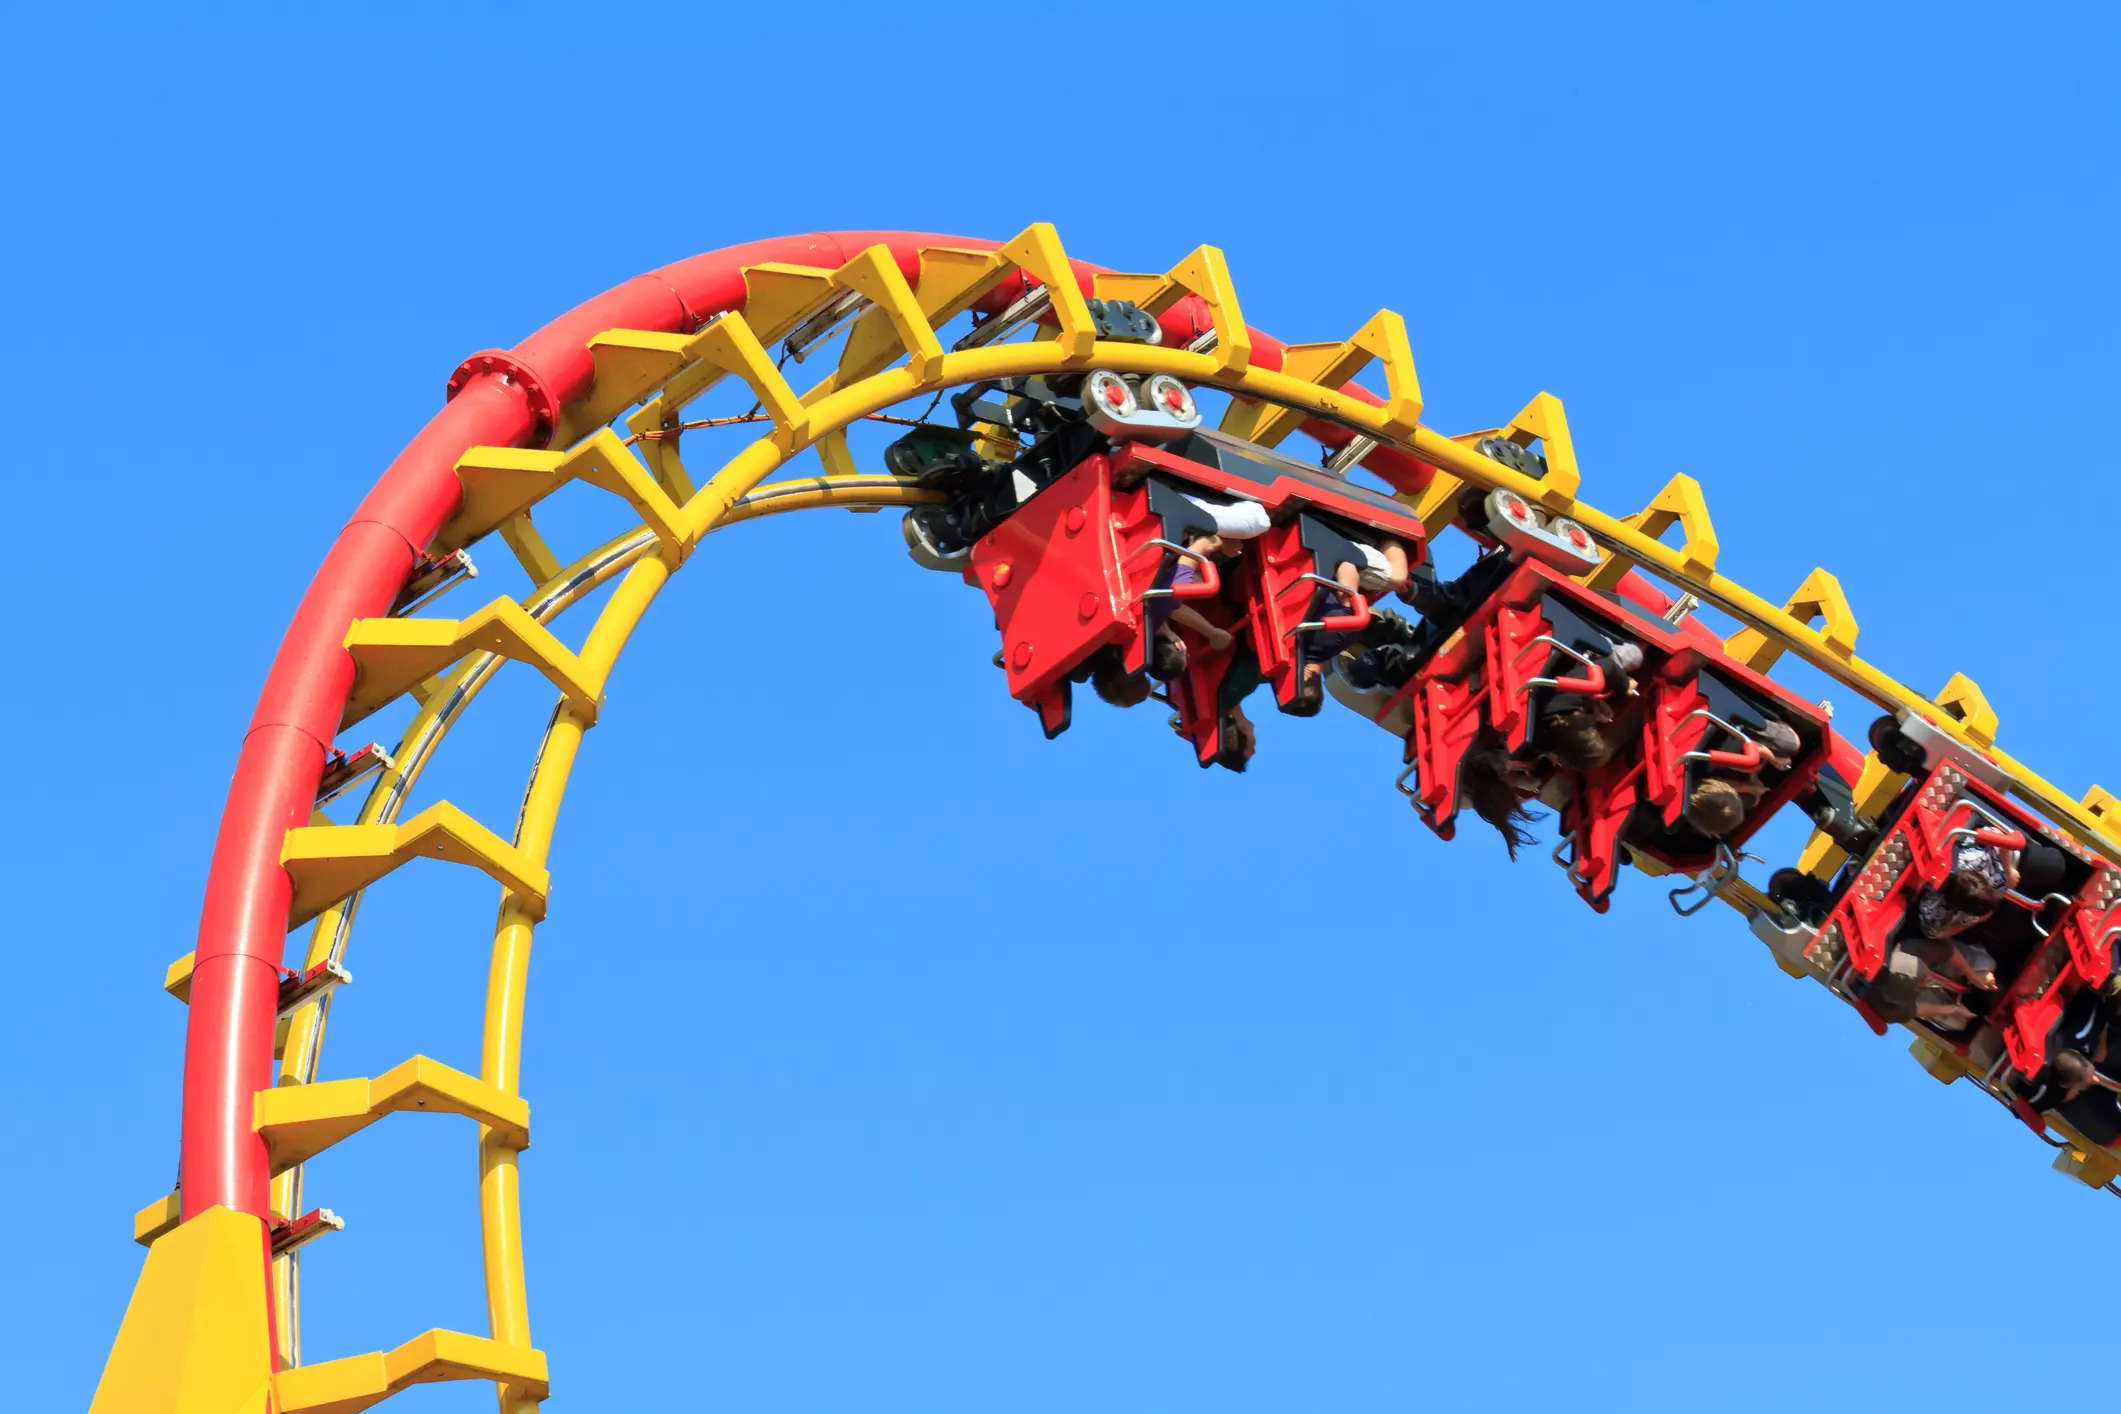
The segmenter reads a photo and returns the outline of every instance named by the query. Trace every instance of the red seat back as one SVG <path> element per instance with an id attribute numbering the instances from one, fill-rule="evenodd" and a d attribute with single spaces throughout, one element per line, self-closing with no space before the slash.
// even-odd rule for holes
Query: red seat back
<path id="1" fill-rule="evenodd" d="M 1150 511 L 1143 487 L 1114 491 L 1106 457 L 1092 456 L 1025 503 L 973 547 L 968 577 L 986 592 L 1002 637 L 1002 659 L 1012 696 L 1037 710 L 1049 738 L 1066 728 L 1070 714 L 1068 674 L 1104 645 L 1123 645 L 1127 669 L 1137 671 L 1145 664 L 1143 592 L 1151 588 L 1169 552 L 1159 547 L 1163 522 Z"/>

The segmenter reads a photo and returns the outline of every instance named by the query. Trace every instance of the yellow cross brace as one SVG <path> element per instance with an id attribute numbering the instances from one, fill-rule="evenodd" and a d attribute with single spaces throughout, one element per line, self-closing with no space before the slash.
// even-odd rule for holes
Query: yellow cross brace
<path id="1" fill-rule="evenodd" d="M 342 731 L 473 652 L 487 652 L 534 667 L 558 688 L 587 722 L 595 721 L 602 683 L 594 680 L 577 656 L 514 599 L 502 597 L 466 619 L 394 618 L 356 619 L 343 640 L 357 665 L 357 678 L 340 723 Z"/>
<path id="2" fill-rule="evenodd" d="M 440 1329 L 429 1331 L 388 1352 L 368 1354 L 277 1371 L 272 1378 L 275 1406 L 280 1414 L 356 1414 L 419 1382 L 490 1380 L 509 1386 L 530 1400 L 542 1400 L 550 1394 L 547 1361 L 541 1350 Z"/>
<path id="3" fill-rule="evenodd" d="M 519 896 L 532 916 L 543 917 L 549 880 L 548 871 L 447 802 L 438 802 L 405 823 L 308 826 L 288 830 L 280 859 L 295 884 L 288 927 L 299 927 L 332 904 L 364 888 L 414 858 L 434 858 L 478 868 Z"/>
<path id="4" fill-rule="evenodd" d="M 525 1100 L 424 1056 L 415 1056 L 376 1078 L 357 1078 L 273 1087 L 255 1093 L 253 1127 L 266 1141 L 274 1175 L 300 1164 L 389 1114 L 410 1111 L 464 1115 L 490 1127 L 508 1148 L 525 1149 L 529 1142 L 529 1106 Z"/>

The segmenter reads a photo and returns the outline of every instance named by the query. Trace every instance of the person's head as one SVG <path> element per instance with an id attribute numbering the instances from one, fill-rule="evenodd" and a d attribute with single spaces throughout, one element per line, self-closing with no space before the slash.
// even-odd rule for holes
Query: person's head
<path id="1" fill-rule="evenodd" d="M 1093 690 L 1102 701 L 1115 706 L 1130 707 L 1140 704 L 1150 695 L 1151 686 L 1145 675 L 1127 673 L 1118 654 L 1114 652 L 1100 657 L 1092 672 L 1091 683 Z"/>
<path id="2" fill-rule="evenodd" d="M 1543 718 L 1540 730 L 1540 743 L 1555 762 L 1568 769 L 1587 771 L 1603 765 L 1613 756 L 1613 749 L 1605 737 L 1599 716 L 1593 709 L 1574 709 Z"/>
<path id="3" fill-rule="evenodd" d="M 1169 681 L 1178 677 L 1185 672 L 1189 662 L 1189 653 L 1184 641 L 1169 630 L 1157 633 L 1151 643 L 1148 668 L 1151 675 L 1160 680 Z"/>
<path id="4" fill-rule="evenodd" d="M 1992 911 L 2001 899 L 2004 888 L 1993 876 L 1978 866 L 1956 869 L 1944 879 L 1939 890 L 1946 907 L 1958 913 L 1984 915 Z"/>
<path id="5" fill-rule="evenodd" d="M 1530 809 L 1507 779 L 1508 755 L 1497 746 L 1471 751 L 1463 760 L 1459 780 L 1459 791 L 1464 804 L 1502 835 L 1510 858 L 1515 859 L 1519 848 L 1533 842 L 1533 836 L 1526 827 L 1542 818 L 1541 814 Z"/>
<path id="6" fill-rule="evenodd" d="M 1684 814 L 1688 823 L 1702 834 L 1714 839 L 1723 838 L 1741 826 L 1745 816 L 1744 796 L 1730 782 L 1715 778 L 1709 778 L 1698 783 L 1689 794 Z"/>
<path id="7" fill-rule="evenodd" d="M 2054 1081 L 2062 1090 L 2064 1099 L 2074 1099 L 2094 1082 L 2096 1072 L 2091 1062 L 2082 1054 L 2073 1050 L 2061 1050 L 2049 1057 L 2049 1067 Z"/>

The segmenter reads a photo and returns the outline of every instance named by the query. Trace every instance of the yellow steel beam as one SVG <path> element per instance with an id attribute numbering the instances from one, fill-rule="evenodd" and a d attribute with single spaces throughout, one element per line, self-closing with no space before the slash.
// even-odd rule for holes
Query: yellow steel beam
<path id="1" fill-rule="evenodd" d="M 277 1414 L 356 1414 L 415 1384 L 440 1381 L 492 1380 L 535 1400 L 542 1399 L 549 1393 L 547 1362 L 541 1351 L 453 1331 L 431 1330 L 387 1352 L 368 1354 L 281 1370 L 272 1379 Z"/>
<path id="2" fill-rule="evenodd" d="M 1141 306 L 1161 292 L 1165 284 L 1166 277 L 1158 274 L 1099 271 L 1092 276 L 1092 295 L 1102 300 L 1123 300 Z"/>
<path id="3" fill-rule="evenodd" d="M 578 657 L 513 599 L 502 597 L 465 619 L 387 618 L 354 620 L 343 641 L 357 664 L 357 678 L 341 720 L 342 731 L 473 652 L 487 652 L 534 667 L 593 719 L 601 697 L 601 682 L 586 677 Z"/>
<path id="4" fill-rule="evenodd" d="M 269 1317 L 259 1265 L 265 1242 L 264 1224 L 256 1217 L 215 1206 L 162 1236 L 150 1249 L 91 1403 L 91 1414 L 266 1414 L 272 1373 L 271 1347 L 265 1337 Z"/>
<path id="5" fill-rule="evenodd" d="M 438 802 L 403 824 L 366 824 L 297 827 L 286 832 L 281 861 L 294 882 L 289 927 L 300 926 L 324 908 L 364 888 L 414 858 L 434 858 L 478 868 L 526 898 L 542 914 L 549 880 L 547 871 L 447 802 Z"/>
<path id="6" fill-rule="evenodd" d="M 1035 223 L 1001 248 L 1001 256 L 1048 287 L 1056 333 L 1054 343 L 1061 368 L 1079 367 L 1090 361 L 1096 342 L 1096 327 L 1070 261 L 1055 229 L 1048 223 Z"/>
<path id="7" fill-rule="evenodd" d="M 1223 254 L 1217 247 L 1202 245 L 1178 263 L 1137 301 L 1146 312 L 1160 316 L 1188 294 L 1199 297 L 1208 310 L 1216 338 L 1214 351 L 1208 357 L 1218 371 L 1240 372 L 1250 365 L 1252 342 Z"/>
<path id="8" fill-rule="evenodd" d="M 1784 612 L 1807 626 L 1824 620 L 1821 634 L 1826 645 L 1844 659 L 1853 658 L 1859 625 L 1836 577 L 1823 568 L 1815 568 L 1785 604 Z M 1732 658 L 1765 675 L 1786 651 L 1784 645 L 1755 628 L 1742 628 L 1725 640 L 1724 649 Z"/>
<path id="9" fill-rule="evenodd" d="M 1539 482 L 1539 503 L 1562 511 L 1572 504 L 1581 484 L 1580 470 L 1562 402 L 1551 393 L 1539 392 L 1497 435 L 1524 448 L 1538 440 L 1546 463 L 1546 472 Z"/>
<path id="10" fill-rule="evenodd" d="M 252 1128 L 265 1139 L 274 1174 L 303 1162 L 389 1114 L 410 1111 L 464 1115 L 477 1121 L 510 1147 L 519 1151 L 529 1144 L 529 1107 L 519 1094 L 508 1093 L 429 1058 L 417 1055 L 380 1076 L 278 1086 L 256 1092 Z"/>
<path id="11" fill-rule="evenodd" d="M 176 1229 L 181 1223 L 181 1195 L 173 1192 L 154 1201 L 137 1212 L 133 1220 L 134 1240 L 142 1246 L 150 1246 L 161 1236 Z"/>
<path id="12" fill-rule="evenodd" d="M 1675 475 L 1644 510 L 1626 520 L 1627 527 L 1655 541 L 1676 523 L 1683 533 L 1678 555 L 1688 576 L 1697 578 L 1712 575 L 1719 551 L 1719 545 L 1699 482 L 1683 473 Z M 1613 589 L 1636 563 L 1616 549 L 1608 551 L 1600 566 L 1584 577 L 1584 582 L 1593 589 Z"/>
<path id="13" fill-rule="evenodd" d="M 1381 310 L 1350 338 L 1334 343 L 1292 345 L 1285 348 L 1281 372 L 1304 381 L 1337 389 L 1352 381 L 1372 360 L 1383 360 L 1391 393 L 1386 411 L 1394 427 L 1409 432 L 1419 419 L 1422 401 L 1403 320 L 1393 311 Z M 1233 402 L 1222 428 L 1265 446 L 1274 446 L 1302 425 L 1308 414 L 1301 408 Z"/>
<path id="14" fill-rule="evenodd" d="M 698 355 L 705 364 L 739 377 L 751 388 L 762 408 L 773 420 L 782 436 L 791 439 L 791 447 L 805 438 L 811 416 L 741 314 L 726 313 L 709 322 L 698 336 Z"/>
<path id="15" fill-rule="evenodd" d="M 188 1004 L 191 984 L 196 959 L 195 952 L 188 952 L 166 967 L 163 989 L 178 1000 Z"/>
<path id="16" fill-rule="evenodd" d="M 557 573 L 560 567 L 557 558 L 535 527 L 530 511 L 524 510 L 501 522 L 496 529 L 534 584 L 542 583 Z"/>
<path id="17" fill-rule="evenodd" d="M 467 546 L 531 507 L 562 485 L 560 454 L 533 448 L 472 447 L 458 460 L 455 469 L 463 493 L 458 513 L 442 527 L 431 547 L 436 554 Z"/>
<path id="18" fill-rule="evenodd" d="M 1966 738 L 1985 751 L 1992 749 L 1998 725 L 1997 715 L 1976 683 L 1962 673 L 1955 673 L 1935 699 L 1936 706 L 1959 725 Z"/>
<path id="19" fill-rule="evenodd" d="M 592 386 L 584 398 L 566 408 L 552 441 L 554 445 L 565 447 L 609 421 L 634 404 L 654 394 L 688 362 L 689 335 L 670 332 L 617 328 L 593 336 L 588 342 L 594 369 Z"/>
<path id="20" fill-rule="evenodd" d="M 863 250 L 832 274 L 834 287 L 864 295 L 870 303 L 849 330 L 836 373 L 819 386 L 821 390 L 854 382 L 883 368 L 903 354 L 909 359 L 917 378 L 932 378 L 944 353 L 931 325 L 930 317 L 886 246 L 876 245 Z M 819 396 L 814 391 L 806 400 Z"/>
<path id="21" fill-rule="evenodd" d="M 761 340 L 768 343 L 784 338 L 835 295 L 831 271 L 818 267 L 780 262 L 766 262 L 742 269 L 747 293 L 742 309 L 746 321 Z"/>

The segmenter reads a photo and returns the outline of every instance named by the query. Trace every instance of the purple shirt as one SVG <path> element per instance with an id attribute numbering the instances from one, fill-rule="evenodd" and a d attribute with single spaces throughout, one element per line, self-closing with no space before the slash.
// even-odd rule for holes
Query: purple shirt
<path id="1" fill-rule="evenodd" d="M 1151 636 L 1161 629 L 1180 602 L 1174 595 L 1164 595 L 1151 600 L 1147 617 L 1148 631 Z M 1181 587 L 1202 582 L 1202 577 L 1196 564 L 1189 560 L 1179 560 L 1167 586 L 1174 590 Z"/>

